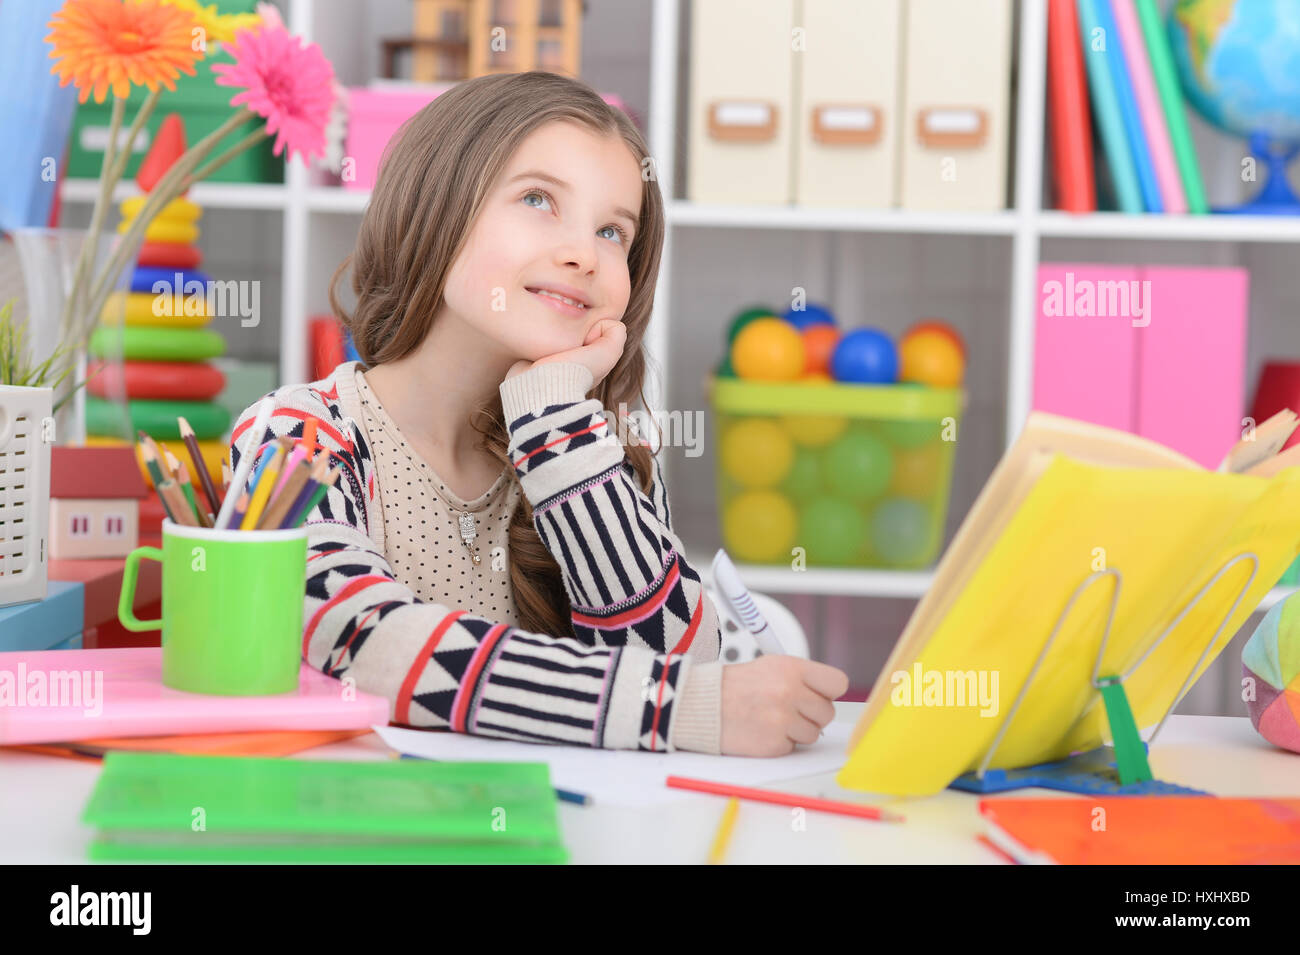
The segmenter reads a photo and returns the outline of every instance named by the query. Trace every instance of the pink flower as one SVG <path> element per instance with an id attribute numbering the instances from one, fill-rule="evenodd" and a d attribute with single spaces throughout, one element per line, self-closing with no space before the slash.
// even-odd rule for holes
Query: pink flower
<path id="1" fill-rule="evenodd" d="M 213 64 L 217 85 L 240 87 L 244 90 L 232 98 L 231 106 L 244 105 L 265 119 L 267 132 L 276 136 L 273 152 L 278 157 L 287 145 L 290 158 L 296 151 L 307 160 L 326 149 L 326 130 L 335 96 L 333 68 L 319 47 L 292 36 L 281 25 L 265 24 L 257 30 L 238 30 L 233 44 L 222 44 L 235 60 L 233 64 Z"/>

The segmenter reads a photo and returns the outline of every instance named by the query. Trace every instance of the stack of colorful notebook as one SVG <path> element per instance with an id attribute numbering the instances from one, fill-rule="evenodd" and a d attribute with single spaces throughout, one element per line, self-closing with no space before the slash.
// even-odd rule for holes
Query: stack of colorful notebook
<path id="1" fill-rule="evenodd" d="M 1095 123 L 1117 209 L 1127 213 L 1208 213 L 1208 206 L 1171 50 L 1156 0 L 1050 0 L 1048 52 L 1049 115 L 1057 208 L 1074 212 L 1096 211 L 1098 207 L 1092 148 L 1092 130 Z"/>
<path id="2" fill-rule="evenodd" d="M 159 753 L 110 752 L 82 820 L 99 831 L 90 849 L 90 859 L 116 861 L 431 863 L 561 863 L 567 861 L 558 826 L 555 792 L 545 763 L 457 763 L 414 761 L 349 762 L 194 756 Z"/>

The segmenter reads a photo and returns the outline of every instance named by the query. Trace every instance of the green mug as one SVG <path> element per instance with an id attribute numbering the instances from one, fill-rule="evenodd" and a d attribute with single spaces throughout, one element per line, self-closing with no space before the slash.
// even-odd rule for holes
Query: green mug
<path id="1" fill-rule="evenodd" d="M 162 524 L 163 548 L 138 547 L 127 556 L 117 614 L 123 626 L 135 632 L 162 628 L 163 684 L 170 688 L 201 694 L 240 696 L 271 695 L 295 691 L 299 686 L 307 546 L 306 528 L 245 531 L 184 526 L 167 519 Z M 132 612 L 140 560 L 147 558 L 162 563 L 162 620 L 141 621 Z"/>

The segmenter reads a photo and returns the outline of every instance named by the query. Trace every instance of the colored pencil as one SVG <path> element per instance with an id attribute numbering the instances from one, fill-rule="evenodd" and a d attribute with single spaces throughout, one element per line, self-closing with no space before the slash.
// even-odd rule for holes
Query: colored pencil
<path id="1" fill-rule="evenodd" d="M 146 467 L 150 475 L 155 490 L 163 506 L 167 517 L 175 522 L 177 518 L 173 515 L 166 498 L 161 491 L 161 485 L 164 480 L 160 466 L 153 454 L 152 450 L 143 438 L 146 438 L 141 431 L 139 444 L 140 452 L 145 461 Z"/>
<path id="2" fill-rule="evenodd" d="M 668 776 L 666 782 L 669 787 L 780 805 L 883 821 L 904 821 L 903 815 L 873 807 L 797 794 L 732 785 L 676 776 Z"/>
<path id="3" fill-rule="evenodd" d="M 230 515 L 230 528 L 238 530 L 248 506 L 250 496 L 247 491 L 243 491 L 238 497 Z"/>
<path id="4" fill-rule="evenodd" d="M 275 497 L 267 506 L 258 524 L 258 529 L 279 529 L 309 478 L 312 466 L 306 459 L 300 459 L 288 474 L 286 479 L 276 491 Z"/>
<path id="5" fill-rule="evenodd" d="M 559 800 L 584 806 L 592 804 L 592 797 L 577 792 L 556 788 L 554 792 Z M 440 761 L 426 757 L 405 753 L 392 753 L 390 758 L 436 762 Z"/>
<path id="6" fill-rule="evenodd" d="M 240 525 L 239 530 L 251 530 L 256 529 L 258 521 L 269 499 L 279 473 L 284 453 L 284 446 L 277 443 L 270 458 L 262 468 L 253 490 L 248 509 Z"/>
<path id="7" fill-rule="evenodd" d="M 341 466 L 333 469 L 316 487 L 299 512 L 296 513 L 289 526 L 294 527 L 300 526 L 307 516 L 317 507 L 328 491 L 336 482 L 342 470 Z"/>
<path id="8" fill-rule="evenodd" d="M 708 858 L 708 863 L 712 865 L 722 864 L 731 837 L 739 807 L 739 800 L 732 796 L 723 812 Z"/>
<path id="9" fill-rule="evenodd" d="M 307 451 L 305 446 L 302 442 L 298 442 L 293 447 L 280 470 L 280 476 L 271 496 L 271 500 L 275 500 L 282 492 L 300 461 L 307 460 Z"/>
<path id="10" fill-rule="evenodd" d="M 200 451 L 195 433 L 185 417 L 178 416 L 178 425 L 184 442 L 188 450 L 196 474 L 197 474 L 212 513 L 217 513 L 221 503 L 206 465 Z"/>
<path id="11" fill-rule="evenodd" d="M 163 452 L 173 478 L 200 526 L 207 526 L 200 512 L 188 474 L 179 459 L 163 444 Z"/>
<path id="12" fill-rule="evenodd" d="M 308 481 L 300 491 L 298 496 L 292 504 L 282 527 L 291 527 L 296 526 L 295 520 L 303 513 L 305 507 L 327 475 L 329 463 L 328 455 L 323 454 L 317 456 L 312 466 Z"/>
<path id="13" fill-rule="evenodd" d="M 206 528 L 213 528 L 213 519 L 205 504 L 198 501 L 193 488 L 187 465 L 183 462 L 178 462 L 177 467 L 179 475 L 179 484 L 187 499 L 197 515 L 200 525 Z"/>
<path id="14" fill-rule="evenodd" d="M 254 462 L 255 452 L 267 427 L 275 406 L 275 398 L 268 395 L 261 403 L 245 442 L 240 461 L 222 503 L 215 522 L 216 528 L 226 528 L 231 526 L 231 514 L 249 476 Z"/>
<path id="15" fill-rule="evenodd" d="M 186 526 L 200 526 L 198 521 L 185 499 L 176 482 L 171 479 L 167 479 L 159 486 L 159 490 L 167 503 L 174 523 Z"/>
<path id="16" fill-rule="evenodd" d="M 306 447 L 309 459 L 314 458 L 317 447 L 318 419 L 313 416 L 308 418 L 305 424 L 302 442 Z"/>

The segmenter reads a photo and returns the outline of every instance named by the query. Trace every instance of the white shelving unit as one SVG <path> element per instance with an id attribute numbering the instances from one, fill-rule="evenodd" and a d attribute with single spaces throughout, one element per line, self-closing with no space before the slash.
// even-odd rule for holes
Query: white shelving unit
<path id="1" fill-rule="evenodd" d="M 979 214 L 700 204 L 677 198 L 677 153 L 686 125 L 677 108 L 682 98 L 682 52 L 678 44 L 687 8 L 682 0 L 653 0 L 650 18 L 648 137 L 666 207 L 667 230 L 655 308 L 646 343 L 651 360 L 646 392 L 651 408 L 663 408 L 671 390 L 674 280 L 698 263 L 676 261 L 674 247 L 690 230 L 733 230 L 738 241 L 778 232 L 807 233 L 807 241 L 835 256 L 827 236 L 936 236 L 978 241 L 991 238 L 1010 243 L 1006 337 L 1003 441 L 1009 445 L 1031 407 L 1037 272 L 1045 240 L 1145 240 L 1175 243 L 1300 243 L 1300 218 L 1094 214 L 1082 216 L 1042 209 L 1046 70 L 1046 2 L 1017 0 L 1018 57 L 1015 90 L 1015 138 L 1011 152 L 1015 173 L 1011 209 Z M 368 193 L 317 184 L 315 175 L 297 162 L 287 165 L 284 185 L 199 184 L 191 195 L 210 209 L 277 210 L 284 216 L 279 367 L 282 381 L 302 381 L 307 377 L 307 320 L 313 300 L 321 301 L 320 285 L 350 246 L 352 231 L 369 198 Z M 933 577 L 929 572 L 788 569 L 743 565 L 740 570 L 756 589 L 767 592 L 914 599 L 925 593 Z M 336 0 L 286 0 L 287 21 L 294 32 L 323 44 L 331 58 L 340 54 L 315 27 L 328 23 L 336 32 L 351 28 L 361 7 Z M 94 181 L 66 182 L 62 198 L 69 203 L 90 203 L 98 193 Z M 1278 587 L 1260 609 L 1266 609 L 1292 590 Z M 711 556 L 699 551 L 692 564 L 707 571 Z M 320 216 L 326 228 L 314 228 Z"/>

